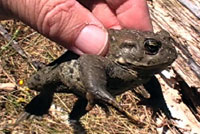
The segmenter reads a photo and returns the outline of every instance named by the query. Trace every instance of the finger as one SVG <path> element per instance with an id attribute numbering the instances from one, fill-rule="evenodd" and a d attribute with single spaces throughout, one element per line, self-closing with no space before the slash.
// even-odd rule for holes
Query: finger
<path id="1" fill-rule="evenodd" d="M 92 12 L 98 20 L 100 20 L 104 26 L 108 29 L 112 28 L 115 29 L 121 29 L 121 27 L 118 20 L 116 15 L 113 11 L 104 0 L 96 0 L 93 4 L 93 6 L 91 8 Z"/>
<path id="2" fill-rule="evenodd" d="M 75 0 L 59 0 L 55 1 L 49 0 L 31 0 L 33 1 L 25 0 L 7 0 L 2 2 L 7 4 L 0 4 L 0 8 L 2 5 L 6 10 L 6 8 L 21 20 L 29 25 L 39 32 L 52 40 L 57 42 L 57 43 L 61 44 L 65 47 L 71 49 L 80 54 L 84 53 L 95 54 L 100 54 L 105 51 L 107 43 L 108 37 L 107 33 L 102 24 L 93 16 L 91 12 L 86 9 Z"/>
<path id="3" fill-rule="evenodd" d="M 114 10 L 118 19 L 119 23 L 122 27 L 126 27 L 126 28 L 142 30 L 148 31 L 152 31 L 152 26 L 149 13 L 147 4 L 145 0 L 106 0 L 106 1 L 110 7 Z"/>

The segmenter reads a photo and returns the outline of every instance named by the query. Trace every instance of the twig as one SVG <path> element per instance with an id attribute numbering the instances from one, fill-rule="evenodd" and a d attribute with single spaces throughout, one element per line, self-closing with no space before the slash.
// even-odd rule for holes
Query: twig
<path id="1" fill-rule="evenodd" d="M 195 5 L 189 0 L 178 0 L 179 2 L 187 8 L 199 19 L 200 19 L 200 7 L 199 7 Z"/>
<path id="2" fill-rule="evenodd" d="M 12 45 L 12 46 L 22 57 L 27 59 L 28 57 L 24 51 L 18 44 L 9 34 L 5 28 L 4 30 L 4 28 L 1 24 L 0 26 L 0 34 L 2 34 L 2 36 L 8 41 L 6 42 L 10 42 L 8 43 Z"/>
<path id="3" fill-rule="evenodd" d="M 14 48 L 17 53 L 18 51 L 18 55 L 19 53 L 23 58 L 27 59 L 28 63 L 31 65 L 34 70 L 38 70 L 36 69 L 38 66 L 38 62 L 33 62 L 31 59 L 19 45 L 14 39 L 15 38 L 18 31 L 16 31 L 15 35 L 12 37 L 11 37 L 5 28 L 0 24 L 0 34 L 2 34 L 2 35 L 7 41 L 8 43 L 9 41 L 8 45 L 11 44 L 13 48 Z"/>

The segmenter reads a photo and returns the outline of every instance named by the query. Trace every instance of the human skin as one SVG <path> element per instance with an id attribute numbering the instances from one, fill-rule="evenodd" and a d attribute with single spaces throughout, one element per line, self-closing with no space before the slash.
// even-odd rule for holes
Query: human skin
<path id="1" fill-rule="evenodd" d="M 119 29 L 123 28 L 134 29 L 145 31 L 152 31 L 152 25 L 150 19 L 147 5 L 145 0 L 93 0 L 95 1 L 87 0 L 0 0 L 0 20 L 13 18 L 18 19 L 30 26 L 34 29 L 48 38 L 69 49 L 80 55 L 85 53 L 92 54 L 105 55 L 108 49 L 108 34 L 106 30 L 112 28 Z"/>

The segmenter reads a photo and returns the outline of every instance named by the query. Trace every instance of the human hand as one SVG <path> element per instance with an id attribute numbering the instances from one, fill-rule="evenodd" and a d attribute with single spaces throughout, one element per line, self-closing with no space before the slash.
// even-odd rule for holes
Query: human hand
<path id="1" fill-rule="evenodd" d="M 50 39 L 75 52 L 79 54 L 87 53 L 88 54 L 94 54 L 105 55 L 107 51 L 108 47 L 108 35 L 105 29 L 113 28 L 118 29 L 124 28 L 151 31 L 152 27 L 148 11 L 148 8 L 145 0 L 83 0 L 0 0 L 0 19 L 5 18 L 16 18 L 22 21 L 30 26 L 37 31 Z"/>

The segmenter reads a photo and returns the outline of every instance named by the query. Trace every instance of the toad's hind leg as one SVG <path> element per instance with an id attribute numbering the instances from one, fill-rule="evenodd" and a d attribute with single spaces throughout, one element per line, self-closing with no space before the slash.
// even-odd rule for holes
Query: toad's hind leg
<path id="1" fill-rule="evenodd" d="M 48 113 L 48 111 L 51 105 L 53 100 L 53 96 L 54 94 L 53 90 L 43 90 L 39 94 L 32 99 L 31 102 L 30 102 L 26 105 L 24 109 L 26 110 L 21 114 L 20 115 L 16 121 L 14 125 L 16 126 L 17 125 L 22 121 L 28 119 L 29 119 L 29 117 L 33 115 L 36 116 L 41 116 Z M 52 86 L 44 86 L 48 89 Z"/>
<path id="2" fill-rule="evenodd" d="M 48 111 L 52 103 L 53 99 L 54 92 L 51 91 L 53 90 L 48 90 L 48 93 L 47 91 L 43 92 L 45 91 L 41 91 L 39 95 L 35 96 L 25 107 L 25 111 L 33 115 L 40 116 L 41 116 L 48 113 Z"/>
<path id="3" fill-rule="evenodd" d="M 84 98 L 78 98 L 78 99 L 74 105 L 74 106 L 69 116 L 69 119 L 72 120 L 78 120 L 88 112 L 86 109 L 86 108 L 88 101 Z"/>
<path id="4" fill-rule="evenodd" d="M 40 92 L 39 95 L 38 95 L 32 99 L 30 103 L 29 103 L 25 106 L 25 110 L 20 116 L 17 120 L 15 124 L 16 125 L 20 123 L 22 121 L 29 118 L 31 115 L 42 116 L 43 114 L 47 114 L 53 100 L 54 91 L 55 92 L 63 92 L 68 91 L 68 87 L 63 85 L 63 84 L 60 79 L 60 73 L 59 73 L 62 66 L 60 66 L 61 63 L 65 63 L 72 60 L 73 59 L 78 59 L 79 57 L 78 55 L 70 51 L 67 51 L 61 56 L 57 59 L 48 65 L 47 66 L 41 65 L 43 66 L 38 65 L 39 68 L 37 69 L 40 70 L 33 75 L 32 75 L 27 82 L 28 87 L 33 90 L 39 91 Z"/>
<path id="5" fill-rule="evenodd" d="M 81 117 L 85 115 L 88 111 L 87 112 L 86 107 L 88 102 L 85 98 L 81 98 L 82 97 L 78 98 L 78 99 L 74 105 L 74 106 L 69 116 L 70 125 L 73 127 L 74 131 L 75 134 L 85 134 L 86 132 L 84 128 L 80 122 L 81 121 L 79 121 Z"/>

